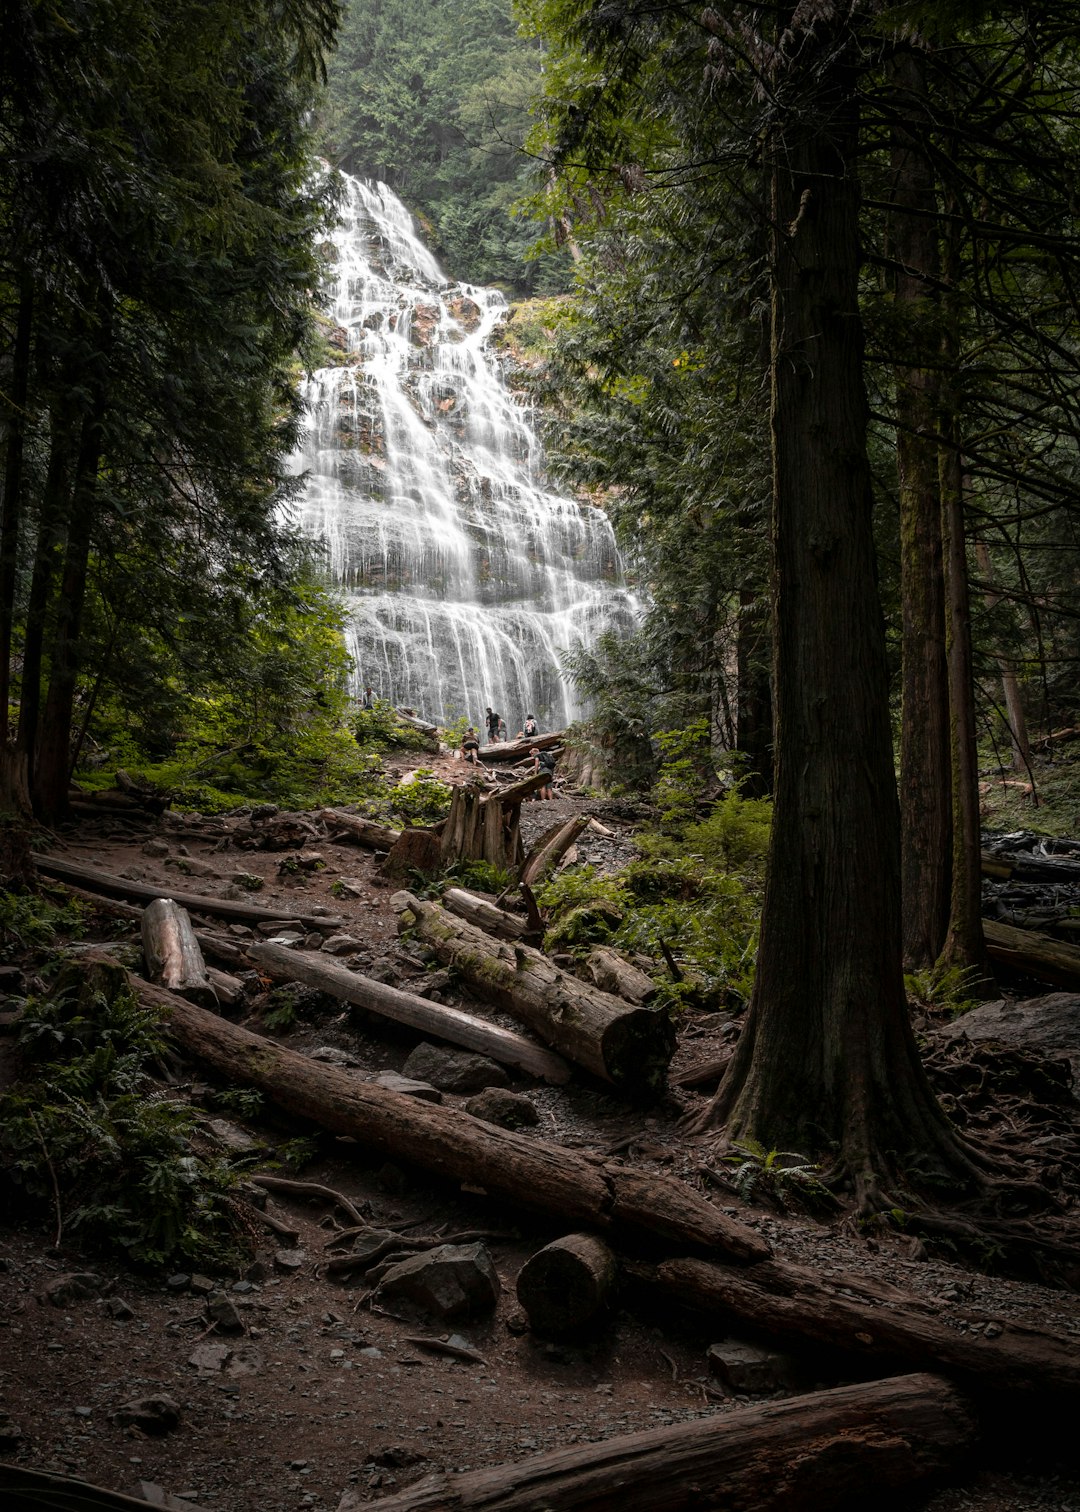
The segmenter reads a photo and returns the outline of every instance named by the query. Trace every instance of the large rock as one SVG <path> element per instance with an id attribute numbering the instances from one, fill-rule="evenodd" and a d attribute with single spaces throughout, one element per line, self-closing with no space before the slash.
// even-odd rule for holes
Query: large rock
<path id="1" fill-rule="evenodd" d="M 490 1312 L 496 1305 L 500 1292 L 500 1283 L 489 1252 L 481 1243 L 457 1246 L 445 1245 L 397 1263 L 383 1276 L 378 1289 L 379 1301 L 409 1302 L 424 1312 L 445 1319 L 458 1319 Z"/>
<path id="2" fill-rule="evenodd" d="M 471 1115 L 501 1127 L 513 1129 L 535 1126 L 539 1121 L 539 1115 L 533 1102 L 525 1095 L 496 1087 L 486 1089 L 466 1102 L 464 1111 Z"/>
<path id="3" fill-rule="evenodd" d="M 509 1080 L 507 1074 L 501 1066 L 481 1055 L 422 1043 L 412 1051 L 401 1070 L 405 1076 L 428 1084 L 446 1092 L 465 1094 L 479 1092 L 490 1087 L 507 1087 Z"/>
<path id="4" fill-rule="evenodd" d="M 1080 1065 L 1080 994 L 1057 992 L 1042 997 L 1013 1002 L 1003 1000 L 982 1004 L 959 1017 L 940 1032 L 946 1038 L 968 1037 L 972 1040 L 996 1040 L 1050 1056 L 1069 1056 L 1075 1065 Z"/>
<path id="5" fill-rule="evenodd" d="M 124 1404 L 114 1412 L 113 1418 L 119 1425 L 136 1427 L 148 1435 L 162 1436 L 179 1425 L 181 1414 L 178 1404 L 166 1395 L 154 1395 L 134 1400 Z"/>

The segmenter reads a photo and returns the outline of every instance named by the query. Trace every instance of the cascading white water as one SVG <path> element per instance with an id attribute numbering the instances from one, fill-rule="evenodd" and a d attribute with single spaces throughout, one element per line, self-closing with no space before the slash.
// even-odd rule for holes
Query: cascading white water
<path id="1" fill-rule="evenodd" d="M 507 309 L 500 291 L 449 282 L 415 233 L 408 211 L 389 189 L 349 178 L 342 221 L 331 242 L 333 311 L 343 352 L 342 365 L 318 371 L 307 384 L 308 428 L 296 468 L 307 476 L 300 506 L 302 528 L 325 541 L 334 578 L 347 598 L 357 688 L 370 684 L 384 696 L 440 723 L 466 713 L 474 722 L 488 704 L 502 714 L 512 735 L 527 712 L 534 712 L 548 728 L 559 728 L 582 711 L 572 686 L 559 669 L 559 650 L 630 622 L 634 601 L 625 587 L 609 521 L 603 512 L 555 494 L 544 483 L 539 443 L 486 343 Z"/>

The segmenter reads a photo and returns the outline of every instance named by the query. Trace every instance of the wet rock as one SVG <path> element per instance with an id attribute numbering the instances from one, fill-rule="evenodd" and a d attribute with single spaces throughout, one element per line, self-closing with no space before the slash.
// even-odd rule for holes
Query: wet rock
<path id="1" fill-rule="evenodd" d="M 124 1404 L 112 1414 L 113 1420 L 122 1426 L 133 1426 L 150 1435 L 159 1436 L 175 1429 L 180 1424 L 181 1414 L 179 1406 L 173 1399 L 164 1395 L 154 1395 L 135 1399 Z"/>
<path id="2" fill-rule="evenodd" d="M 76 1301 L 87 1300 L 101 1295 L 102 1285 L 102 1278 L 95 1273 L 84 1272 L 82 1273 L 67 1273 L 50 1280 L 43 1289 L 43 1297 L 55 1307 L 65 1307 Z"/>
<path id="3" fill-rule="evenodd" d="M 402 1069 L 405 1076 L 428 1083 L 442 1091 L 456 1093 L 475 1093 L 491 1087 L 506 1088 L 509 1079 L 505 1069 L 483 1056 L 422 1043 L 409 1056 Z"/>
<path id="4" fill-rule="evenodd" d="M 468 1100 L 465 1105 L 465 1112 L 490 1123 L 509 1129 L 516 1129 L 535 1126 L 539 1121 L 539 1115 L 534 1104 L 527 1096 L 501 1088 L 488 1088 Z"/>
<path id="5" fill-rule="evenodd" d="M 706 1354 L 710 1373 L 734 1393 L 754 1396 L 798 1389 L 796 1363 L 791 1356 L 740 1341 L 725 1341 L 710 1346 Z"/>
<path id="6" fill-rule="evenodd" d="M 395 1092 L 426 1102 L 441 1104 L 443 1100 L 441 1092 L 427 1082 L 421 1081 L 390 1071 L 382 1071 L 373 1080 L 374 1084 Z"/>
<path id="7" fill-rule="evenodd" d="M 446 1245 L 396 1263 L 383 1277 L 377 1290 L 380 1301 L 411 1303 L 425 1313 L 446 1319 L 470 1317 L 489 1312 L 495 1307 L 500 1293 L 500 1283 L 489 1253 L 481 1243 L 460 1246 Z"/>

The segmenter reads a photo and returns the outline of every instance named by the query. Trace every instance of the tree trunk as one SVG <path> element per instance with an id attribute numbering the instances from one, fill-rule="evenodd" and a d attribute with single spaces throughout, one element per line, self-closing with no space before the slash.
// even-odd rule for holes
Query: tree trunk
<path id="1" fill-rule="evenodd" d="M 439 871 L 442 864 L 440 838 L 430 829 L 409 827 L 404 829 L 380 864 L 379 870 L 381 875 L 400 884 L 409 880 L 412 873 L 418 873 L 422 876 L 430 876 Z"/>
<path id="2" fill-rule="evenodd" d="M 441 830 L 440 844 L 442 861 L 445 866 L 462 860 L 482 860 L 505 872 L 516 872 L 525 855 L 520 834 L 520 803 L 547 780 L 543 774 L 533 774 L 500 791 L 485 792 L 472 782 L 454 787 L 450 813 Z"/>
<path id="3" fill-rule="evenodd" d="M 795 38 L 779 63 L 789 104 L 770 142 L 774 273 L 772 374 L 774 631 L 776 639 L 776 799 L 755 986 L 746 1028 L 705 1122 L 725 1123 L 729 1138 L 752 1138 L 767 1148 L 829 1153 L 854 1186 L 861 1211 L 886 1200 L 880 1185 L 910 1158 L 952 1170 L 960 1151 L 922 1071 L 908 1017 L 901 965 L 899 817 L 894 773 L 883 621 L 877 591 L 859 309 L 857 23 L 818 19 L 806 30 L 794 19 Z"/>
<path id="4" fill-rule="evenodd" d="M 949 740 L 949 704 L 937 428 L 940 416 L 937 368 L 939 358 L 937 185 L 925 147 L 929 128 L 924 54 L 915 44 L 899 46 L 890 63 L 890 83 L 896 97 L 892 150 L 891 243 L 897 311 L 912 359 L 895 369 L 902 612 L 902 711 L 900 725 L 900 774 L 903 956 L 911 969 L 926 969 L 937 960 L 945 940 L 949 916 L 952 823 Z"/>
<path id="5" fill-rule="evenodd" d="M 364 846 L 376 850 L 389 851 L 400 837 L 401 831 L 362 817 L 328 808 L 318 811 L 318 817 L 331 828 L 345 831 L 349 837 Z"/>
<path id="6" fill-rule="evenodd" d="M 559 1336 L 588 1326 L 607 1313 L 617 1278 L 617 1262 L 611 1248 L 591 1234 L 574 1234 L 556 1240 L 533 1255 L 519 1271 L 516 1282 L 517 1298 L 527 1314 L 531 1331 L 542 1337 Z"/>
<path id="7" fill-rule="evenodd" d="M 740 759 L 738 774 L 741 794 L 750 799 L 771 795 L 773 780 L 773 713 L 771 679 L 769 660 L 769 629 L 767 607 L 762 592 L 745 589 L 741 591 L 736 650 L 737 682 L 736 748 Z"/>
<path id="8" fill-rule="evenodd" d="M 498 907 L 495 903 L 459 888 L 448 888 L 442 895 L 442 904 L 447 910 L 496 938 L 513 941 L 522 939 L 532 932 L 526 919 Z"/>
<path id="9" fill-rule="evenodd" d="M 585 960 L 585 966 L 593 982 L 602 990 L 620 997 L 627 1001 L 645 1005 L 654 999 L 659 989 L 652 978 L 607 946 L 598 945 L 591 948 Z"/>
<path id="10" fill-rule="evenodd" d="M 539 951 L 525 945 L 500 942 L 433 903 L 401 891 L 390 900 L 399 915 L 399 930 L 409 931 L 431 948 L 442 963 L 455 967 L 472 988 L 528 1025 L 539 1037 L 569 1059 L 631 1095 L 658 1094 L 663 1087 L 674 1045 L 674 1035 L 668 1016 L 660 1010 L 632 1006 L 563 971 Z"/>
<path id="11" fill-rule="evenodd" d="M 289 1050 L 148 983 L 133 979 L 132 985 L 141 1000 L 162 1010 L 165 1031 L 178 1046 L 237 1084 L 257 1087 L 284 1109 L 395 1160 L 410 1161 L 435 1174 L 485 1190 L 491 1196 L 569 1222 L 638 1236 L 651 1235 L 716 1251 L 744 1264 L 766 1259 L 768 1245 L 674 1177 L 648 1176 L 625 1166 L 599 1163 L 529 1135 L 504 1129 L 449 1108 L 421 1102 L 361 1080 L 357 1076 Z"/>
<path id="12" fill-rule="evenodd" d="M 435 1004 L 418 996 L 365 977 L 324 956 L 298 951 L 271 943 L 250 944 L 246 952 L 252 961 L 273 977 L 305 983 L 335 997 L 449 1043 L 459 1045 L 554 1084 L 566 1083 L 571 1070 L 562 1058 L 512 1032 L 486 1022 L 455 1008 Z"/>
<path id="13" fill-rule="evenodd" d="M 588 815 L 577 815 L 558 828 L 555 833 L 544 839 L 522 863 L 517 883 L 533 887 L 554 871 L 560 861 L 589 823 Z"/>
<path id="14" fill-rule="evenodd" d="M 1012 757 L 1012 768 L 1017 771 L 1026 771 L 1031 777 L 1031 753 L 1021 688 L 1014 667 L 1006 657 L 998 655 L 997 659 L 1001 678 Z M 1001 601 L 1001 595 L 995 590 L 992 566 L 988 546 L 982 541 L 976 541 L 975 547 L 978 564 L 985 580 L 984 601 L 988 610 L 993 611 Z"/>
<path id="15" fill-rule="evenodd" d="M 7 743 L 10 733 L 11 676 L 20 532 L 23 514 L 23 477 L 33 330 L 34 287 L 30 274 L 24 271 L 19 278 L 19 297 L 9 373 L 5 373 L 5 435 L 2 495 L 0 502 L 0 739 Z"/>
<path id="16" fill-rule="evenodd" d="M 977 1422 L 970 1406 L 955 1388 L 931 1375 L 914 1375 L 838 1388 L 585 1445 L 551 1451 L 506 1465 L 451 1475 L 440 1471 L 379 1502 L 380 1512 L 613 1512 L 720 1512 L 724 1509 L 751 1508 L 759 1512 L 806 1512 L 810 1509 L 865 1507 L 888 1492 L 958 1465 L 977 1438 Z"/>
<path id="17" fill-rule="evenodd" d="M 1035 931 L 1017 928 L 997 921 L 982 920 L 987 952 L 991 960 L 1012 970 L 1074 992 L 1080 990 L 1080 948 Z"/>
<path id="18" fill-rule="evenodd" d="M 171 991 L 208 991 L 210 986 L 206 966 L 187 912 L 172 900 L 158 897 L 142 912 L 141 927 L 143 949 L 149 976 Z"/>

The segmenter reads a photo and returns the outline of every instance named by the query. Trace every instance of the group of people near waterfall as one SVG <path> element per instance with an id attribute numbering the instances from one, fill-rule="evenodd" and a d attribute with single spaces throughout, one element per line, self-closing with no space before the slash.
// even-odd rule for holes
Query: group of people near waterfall
<path id="1" fill-rule="evenodd" d="M 534 796 L 541 799 L 554 799 L 553 785 L 556 757 L 551 751 L 542 751 L 534 745 L 529 752 L 533 760 L 533 772 L 545 776 L 545 781 Z M 495 744 L 506 740 L 506 725 L 499 713 L 488 706 L 485 712 L 485 721 L 489 744 Z M 480 767 L 480 741 L 475 727 L 469 726 L 466 730 L 461 743 L 462 758 Z M 539 726 L 534 714 L 528 713 L 514 739 L 518 740 L 536 738 L 539 734 Z"/>

